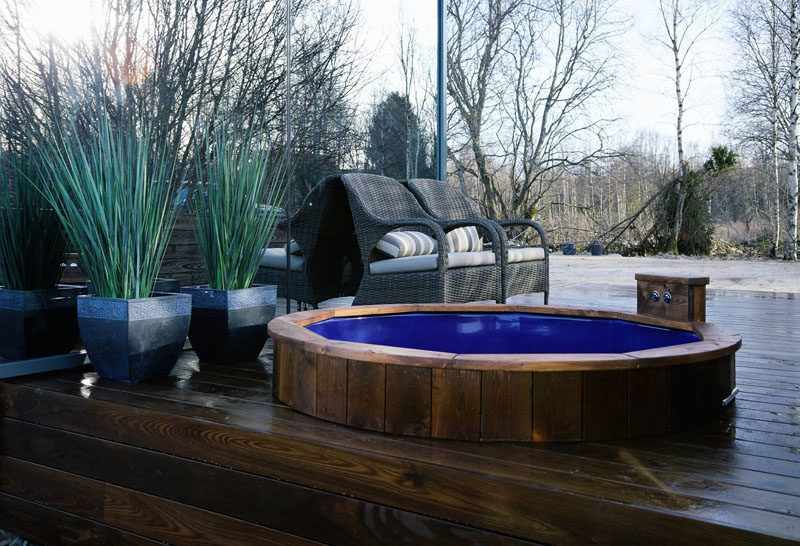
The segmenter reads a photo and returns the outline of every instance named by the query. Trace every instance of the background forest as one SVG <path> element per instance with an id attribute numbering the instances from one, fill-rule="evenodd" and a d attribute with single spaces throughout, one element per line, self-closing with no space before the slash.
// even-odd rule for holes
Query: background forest
<path id="1" fill-rule="evenodd" d="M 659 0 L 659 31 L 648 37 L 648 49 L 668 66 L 666 89 L 674 102 L 674 126 L 670 137 L 647 131 L 628 132 L 606 103 L 626 84 L 627 62 L 618 51 L 634 25 L 612 0 L 451 0 L 448 5 L 448 179 L 465 190 L 488 217 L 531 217 L 546 226 L 552 244 L 601 242 L 609 250 L 628 254 L 738 252 L 797 259 L 798 65 L 798 0 L 753 0 L 728 6 L 700 0 Z M 0 0 L 0 147 L 25 148 L 33 136 L 67 126 L 79 134 L 89 130 L 102 106 L 117 120 L 146 120 L 153 126 L 155 143 L 166 147 L 193 181 L 192 138 L 211 118 L 257 119 L 278 146 L 286 142 L 284 0 L 97 0 L 91 4 L 91 26 L 83 35 L 67 37 L 47 29 L 33 16 L 34 0 Z M 292 150 L 296 195 L 302 196 L 323 175 L 356 169 L 399 178 L 434 177 L 435 119 L 434 53 L 402 12 L 397 14 L 394 32 L 383 37 L 391 49 L 393 78 L 384 77 L 362 35 L 371 22 L 357 0 L 295 0 L 292 40 Z M 685 141 L 684 128 L 697 121 L 685 103 L 703 82 L 695 79 L 699 45 L 709 32 L 723 32 L 729 39 L 736 68 L 725 74 L 728 100 L 724 139 L 705 150 Z"/>

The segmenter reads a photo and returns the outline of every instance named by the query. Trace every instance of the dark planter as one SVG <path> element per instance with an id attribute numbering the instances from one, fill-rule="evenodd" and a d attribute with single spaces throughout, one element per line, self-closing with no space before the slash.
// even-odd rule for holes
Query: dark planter
<path id="1" fill-rule="evenodd" d="M 593 243 L 589 245 L 589 250 L 593 256 L 599 256 L 603 254 L 603 245 L 598 243 Z"/>
<path id="2" fill-rule="evenodd" d="M 189 334 L 189 339 L 200 361 L 215 363 L 230 363 L 256 359 L 263 348 L 268 336 L 267 324 L 275 315 L 277 288 L 274 284 L 235 290 L 214 290 L 204 286 L 186 287 L 181 288 L 181 293 L 192 295 L 192 319 Z"/>
<path id="3" fill-rule="evenodd" d="M 137 299 L 104 298 L 93 296 L 82 296 L 78 298 L 78 319 L 81 335 L 91 363 L 101 377 L 120 381 L 133 382 L 168 375 L 181 353 L 188 332 L 191 314 L 191 296 L 180 294 L 164 294 L 154 293 L 154 297 Z"/>
<path id="4" fill-rule="evenodd" d="M 79 337 L 76 307 L 76 297 L 84 292 L 82 288 L 62 286 L 50 290 L 21 291 L 0 289 L 0 356 L 5 360 L 10 361 L 43 357 L 70 352 Z"/>
<path id="5" fill-rule="evenodd" d="M 576 253 L 576 247 L 575 243 L 563 243 L 562 246 L 562 251 L 563 255 L 575 255 Z"/>
<path id="6" fill-rule="evenodd" d="M 180 284 L 178 279 L 156 279 L 153 292 L 162 293 L 179 293 L 180 289 Z M 91 280 L 87 280 L 85 285 L 87 290 L 87 295 L 94 295 L 95 291 Z"/>

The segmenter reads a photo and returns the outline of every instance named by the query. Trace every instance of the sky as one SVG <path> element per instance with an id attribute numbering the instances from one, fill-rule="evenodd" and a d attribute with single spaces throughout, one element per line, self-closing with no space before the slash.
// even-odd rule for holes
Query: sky
<path id="1" fill-rule="evenodd" d="M 642 131 L 657 133 L 669 139 L 675 139 L 676 100 L 673 77 L 674 71 L 671 53 L 655 40 L 666 35 L 656 0 L 617 0 L 616 18 L 627 23 L 628 30 L 616 39 L 615 45 L 623 65 L 618 84 L 609 99 L 609 106 L 618 119 L 615 138 L 621 143 L 629 142 L 636 133 Z M 691 72 L 691 82 L 686 99 L 685 130 L 686 147 L 704 155 L 712 145 L 726 143 L 725 130 L 726 95 L 725 74 L 733 68 L 733 61 L 729 53 L 732 45 L 726 35 L 729 29 L 726 17 L 719 15 L 727 12 L 727 0 L 717 0 L 713 15 L 718 18 L 695 47 L 695 56 Z M 365 22 L 364 44 L 372 54 L 371 70 L 378 75 L 375 82 L 363 95 L 365 102 L 379 89 L 402 89 L 401 73 L 397 59 L 397 43 L 398 21 L 402 18 L 417 29 L 417 35 L 429 52 L 431 65 L 435 67 L 436 23 L 436 2 L 432 0 L 360 0 Z"/>
<path id="2" fill-rule="evenodd" d="M 655 40 L 665 35 L 656 0 L 617 0 L 615 19 L 626 22 L 627 30 L 614 44 L 623 65 L 617 86 L 608 99 L 608 106 L 619 121 L 616 125 L 616 138 L 619 143 L 629 142 L 636 133 L 642 131 L 653 132 L 672 139 L 675 131 L 676 103 L 670 53 Z M 435 66 L 436 26 L 436 0 L 355 0 L 361 4 L 363 31 L 359 37 L 371 58 L 369 65 L 371 83 L 364 87 L 360 100 L 363 111 L 386 91 L 402 90 L 402 75 L 398 59 L 398 36 L 401 25 L 414 27 L 421 52 L 432 73 Z M 733 69 L 730 40 L 725 38 L 729 27 L 724 14 L 733 0 L 699 0 L 709 5 L 715 4 L 714 14 L 719 16 L 704 39 L 697 43 L 691 76 L 692 82 L 686 98 L 685 133 L 688 148 L 693 148 L 704 154 L 712 144 L 725 143 L 725 118 L 726 104 L 725 73 Z M 63 39 L 72 40 L 88 34 L 91 23 L 91 0 L 35 0 L 33 16 L 40 22 L 40 28 Z"/>

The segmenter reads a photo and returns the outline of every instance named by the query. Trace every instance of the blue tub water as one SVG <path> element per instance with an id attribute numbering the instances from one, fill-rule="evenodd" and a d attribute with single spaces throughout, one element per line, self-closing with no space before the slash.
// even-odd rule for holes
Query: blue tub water
<path id="1" fill-rule="evenodd" d="M 573 353 L 623 353 L 701 341 L 694 333 L 613 319 L 556 316 L 522 313 L 413 313 L 332 318 L 311 324 L 305 327 L 328 339 L 455 353 L 490 354 Z"/>

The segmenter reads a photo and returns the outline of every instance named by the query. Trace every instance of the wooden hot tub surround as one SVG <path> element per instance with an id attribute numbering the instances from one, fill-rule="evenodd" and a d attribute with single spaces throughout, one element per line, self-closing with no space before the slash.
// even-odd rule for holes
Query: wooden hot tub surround
<path id="1" fill-rule="evenodd" d="M 273 394 L 283 402 L 303 413 L 345 425 L 392 433 L 425 437 L 474 440 L 554 441 L 593 441 L 657 435 L 689 428 L 715 420 L 734 388 L 734 354 L 741 344 L 741 336 L 704 322 L 683 322 L 639 314 L 542 306 L 460 304 L 410 304 L 366 306 L 308 311 L 281 317 L 270 322 L 269 331 L 275 343 Z M 304 327 L 334 317 L 363 316 L 414 312 L 519 313 L 614 319 L 693 332 L 702 340 L 694 343 L 616 354 L 458 354 L 331 340 Z"/>

